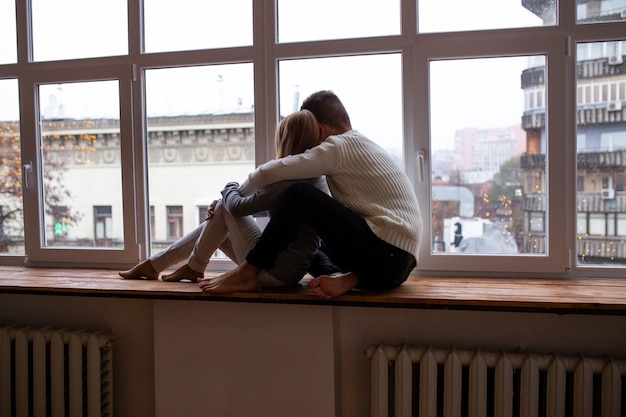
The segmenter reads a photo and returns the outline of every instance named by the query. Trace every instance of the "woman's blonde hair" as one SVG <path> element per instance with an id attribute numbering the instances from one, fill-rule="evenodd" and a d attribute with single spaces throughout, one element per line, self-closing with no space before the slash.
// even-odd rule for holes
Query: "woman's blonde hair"
<path id="1" fill-rule="evenodd" d="M 281 158 L 290 155 L 302 153 L 308 149 L 318 145 L 321 140 L 321 134 L 319 126 L 313 113 L 307 110 L 302 110 L 293 113 L 284 118 L 280 123 L 276 131 L 275 139 L 276 151 L 276 157 Z"/>

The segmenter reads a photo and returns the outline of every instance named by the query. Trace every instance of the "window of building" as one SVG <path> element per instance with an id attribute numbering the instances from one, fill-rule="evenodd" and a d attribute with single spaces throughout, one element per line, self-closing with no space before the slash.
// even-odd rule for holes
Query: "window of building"
<path id="1" fill-rule="evenodd" d="M 112 206 L 94 206 L 93 210 L 94 220 L 94 233 L 96 242 L 96 246 L 113 246 L 113 227 Z"/>
<path id="2" fill-rule="evenodd" d="M 622 276 L 626 261 L 623 189 L 626 105 L 624 0 L 530 1 L 518 0 L 440 1 L 436 0 L 324 1 L 309 3 L 293 0 L 224 0 L 165 2 L 161 0 L 90 2 L 63 0 L 51 6 L 43 0 L 19 0 L 0 5 L 0 116 L 3 168 L 10 158 L 16 169 L 1 178 L 0 201 L 3 211 L 2 233 L 11 236 L 14 247 L 1 255 L 0 262 L 29 261 L 32 265 L 131 263 L 164 247 L 197 226 L 197 207 L 209 205 L 228 181 L 242 182 L 253 167 L 274 157 L 274 129 L 280 118 L 299 108 L 305 97 L 318 89 L 333 89 L 345 103 L 355 127 L 391 153 L 413 181 L 425 224 L 419 269 L 425 273 L 508 273 Z M 93 207 L 110 206 L 112 223 L 98 228 Z M 456 223 L 462 226 L 464 243 L 452 246 Z M 358 6 L 359 19 L 332 18 L 350 15 Z M 614 178 L 611 188 L 602 185 L 602 176 Z M 7 221 L 10 204 L 20 209 Z M 597 249 L 610 246 L 618 249 L 613 254 Z"/>
<path id="3" fill-rule="evenodd" d="M 173 241 L 182 237 L 183 235 L 183 206 L 166 206 L 167 218 L 167 238 L 169 241 Z"/>

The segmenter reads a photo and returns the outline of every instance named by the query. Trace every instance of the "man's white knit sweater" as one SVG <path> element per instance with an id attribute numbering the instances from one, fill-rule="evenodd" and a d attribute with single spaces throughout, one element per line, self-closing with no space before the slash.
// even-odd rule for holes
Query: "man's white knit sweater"
<path id="1" fill-rule="evenodd" d="M 422 230 L 422 221 L 416 196 L 412 186 L 407 176 L 384 149 L 355 130 L 351 130 L 343 134 L 328 137 L 323 143 L 301 154 L 270 161 L 258 167 L 241 186 L 240 191 L 244 196 L 268 184 L 283 180 L 303 179 L 314 178 L 325 175 L 330 190 L 333 197 L 362 216 L 376 235 L 386 242 L 414 255 L 418 259 Z"/>

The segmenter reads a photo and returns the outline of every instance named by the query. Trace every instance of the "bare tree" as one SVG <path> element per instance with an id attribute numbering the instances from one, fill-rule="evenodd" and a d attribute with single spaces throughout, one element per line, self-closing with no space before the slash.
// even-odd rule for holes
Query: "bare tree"
<path id="1" fill-rule="evenodd" d="M 0 122 L 0 252 L 7 252 L 15 237 L 23 237 L 24 233 L 23 218 L 23 203 L 22 166 L 20 143 L 19 122 Z M 84 216 L 78 211 L 67 206 L 67 202 L 71 200 L 71 194 L 64 184 L 64 174 L 67 170 L 64 161 L 51 161 L 47 156 L 48 150 L 44 149 L 42 154 L 46 164 L 43 181 L 45 213 L 55 219 L 63 219 L 68 225 L 77 223 Z"/>

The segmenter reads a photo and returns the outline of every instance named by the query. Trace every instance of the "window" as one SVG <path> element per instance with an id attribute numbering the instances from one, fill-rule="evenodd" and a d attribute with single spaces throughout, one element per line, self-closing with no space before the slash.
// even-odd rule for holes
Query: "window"
<path id="1" fill-rule="evenodd" d="M 16 26 L 15 13 L 15 2 L 11 1 L 2 1 L 0 5 L 0 65 L 5 64 L 16 63 L 17 61 Z"/>
<path id="2" fill-rule="evenodd" d="M 164 0 L 144 0 L 145 44 L 145 53 L 160 52 L 194 50 L 213 48 L 238 47 L 252 44 L 253 23 L 252 18 L 252 0 L 201 0 L 178 0 L 176 4 L 176 10 L 174 14 L 171 2 Z"/>
<path id="3" fill-rule="evenodd" d="M 46 245 L 61 246 L 73 246 L 108 247 L 114 244 L 123 246 L 124 240 L 122 228 L 114 229 L 108 224 L 102 223 L 103 228 L 98 227 L 98 206 L 94 206 L 94 223 L 89 220 L 88 206 L 96 202 L 114 202 L 117 212 L 122 213 L 122 185 L 120 165 L 120 148 L 119 85 L 117 81 L 98 81 L 94 82 L 48 84 L 39 85 L 40 109 L 39 117 L 40 123 L 41 153 L 38 158 L 41 162 L 44 210 L 46 225 L 44 232 Z M 64 231 L 62 240 L 57 239 L 56 231 L 53 238 L 49 238 L 50 222 L 55 222 L 55 229 L 59 218 L 69 233 Z"/>
<path id="4" fill-rule="evenodd" d="M 183 206 L 166 206 L 167 218 L 167 240 L 172 241 L 176 240 L 183 236 Z"/>
<path id="5" fill-rule="evenodd" d="M 151 207 L 162 207 L 174 201 L 190 208 L 187 218 L 181 209 L 179 220 L 172 221 L 168 212 L 168 228 L 151 231 L 151 250 L 155 253 L 164 247 L 164 242 L 176 239 L 191 231 L 197 224 L 191 208 L 201 203 L 206 205 L 220 197 L 219 192 L 227 182 L 234 180 L 241 182 L 247 173 L 254 169 L 255 143 L 253 88 L 253 69 L 251 63 L 201 66 L 146 70 L 146 135 L 148 155 L 148 165 L 149 203 Z"/>
<path id="6" fill-rule="evenodd" d="M 94 223 L 96 246 L 113 246 L 113 229 L 112 206 L 94 206 Z"/>
<path id="7" fill-rule="evenodd" d="M 118 55 L 128 54 L 128 41 L 126 28 L 128 24 L 126 0 L 112 0 L 104 2 L 87 2 L 79 0 L 58 0 L 54 2 L 43 0 L 32 0 L 33 56 L 34 61 L 46 61 Z M 116 36 L 111 36 L 114 30 Z"/>
<path id="8" fill-rule="evenodd" d="M 32 165 L 23 163 L 21 156 L 20 128 L 17 115 L 19 114 L 18 97 L 18 84 L 16 79 L 0 80 L 0 105 L 4 114 L 4 118 L 0 118 L 0 246 L 0 254 L 24 254 L 24 229 L 23 206 L 23 187 L 22 180 L 27 172 L 32 169 Z"/>
<path id="9" fill-rule="evenodd" d="M 623 58 L 621 54 L 626 44 L 624 40 L 580 43 L 577 47 L 577 112 L 579 116 L 577 126 L 577 175 L 584 188 L 578 188 L 577 207 L 579 219 L 579 225 L 577 233 L 577 253 L 579 266 L 595 266 L 626 265 L 626 246 L 621 214 L 624 210 L 624 195 L 623 186 L 626 163 L 623 152 L 626 148 L 626 124 L 622 114 L 622 109 L 626 103 L 623 91 L 626 78 L 623 74 Z M 579 17 L 581 12 L 594 21 L 599 8 L 592 8 L 590 3 L 584 9 L 579 8 Z M 608 6 L 613 2 L 600 2 L 599 7 L 611 17 L 616 16 L 616 10 Z M 580 227 L 581 222 L 587 223 L 585 228 Z"/>
<path id="10" fill-rule="evenodd" d="M 565 276 L 622 276 L 626 263 L 626 197 L 623 185 L 626 168 L 626 38 L 626 5 L 623 0 L 477 0 L 379 0 L 373 1 L 221 0 L 166 2 L 162 0 L 61 1 L 21 0 L 0 4 L 0 208 L 0 262 L 28 262 L 33 265 L 91 265 L 131 263 L 161 249 L 195 228 L 199 221 L 198 207 L 208 207 L 228 181 L 242 182 L 253 167 L 274 157 L 274 129 L 280 118 L 299 108 L 305 97 L 319 89 L 333 89 L 345 103 L 354 126 L 389 151 L 414 183 L 426 225 L 419 270 L 431 274 L 547 273 Z M 345 20 L 357 7 L 360 18 Z"/>

